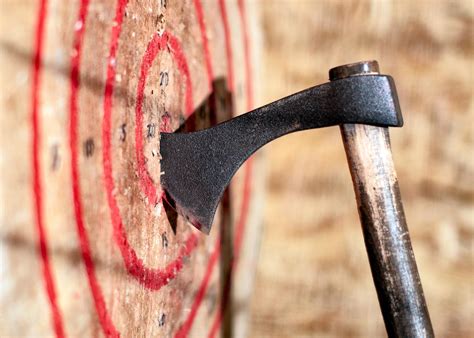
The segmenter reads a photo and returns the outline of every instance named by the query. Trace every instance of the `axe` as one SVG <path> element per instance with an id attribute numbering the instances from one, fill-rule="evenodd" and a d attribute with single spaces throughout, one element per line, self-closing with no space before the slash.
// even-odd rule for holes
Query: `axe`
<path id="1" fill-rule="evenodd" d="M 160 142 L 161 162 L 161 184 L 165 191 L 165 200 L 190 223 L 205 233 L 209 233 L 217 206 L 227 186 L 239 167 L 258 149 L 269 142 L 286 134 L 303 130 L 339 125 L 352 178 L 361 223 L 372 274 L 387 332 L 390 337 L 433 337 L 434 335 L 417 268 L 406 222 L 390 146 L 388 127 L 402 127 L 403 121 L 393 79 L 387 75 L 380 75 L 378 63 L 374 61 L 365 61 L 332 68 L 329 72 L 330 82 L 309 88 L 204 130 L 187 133 L 162 133 Z"/>

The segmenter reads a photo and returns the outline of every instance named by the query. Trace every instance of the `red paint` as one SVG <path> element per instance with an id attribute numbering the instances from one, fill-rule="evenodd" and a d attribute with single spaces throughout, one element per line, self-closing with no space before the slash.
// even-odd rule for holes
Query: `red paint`
<path id="1" fill-rule="evenodd" d="M 50 305 L 53 325 L 56 337 L 65 337 L 62 316 L 56 300 L 56 288 L 52 273 L 48 252 L 48 242 L 43 220 L 43 210 L 42 183 L 41 179 L 42 175 L 40 161 L 41 135 L 40 128 L 40 97 L 40 84 L 42 60 L 44 41 L 44 33 L 47 14 L 47 0 L 41 0 L 39 3 L 38 17 L 35 35 L 34 57 L 32 61 L 32 77 L 31 100 L 32 151 L 33 187 L 33 197 L 35 205 L 35 222 L 37 230 L 39 252 L 42 262 L 43 276 L 46 291 Z"/>
<path id="2" fill-rule="evenodd" d="M 153 63 L 159 52 L 169 49 L 178 67 L 178 69 L 185 80 L 185 118 L 193 113 L 193 102 L 192 85 L 188 65 L 180 44 L 178 40 L 167 32 L 162 35 L 155 34 L 153 38 L 149 43 L 141 64 L 140 76 L 139 76 L 136 100 L 136 119 L 135 136 L 137 164 L 141 188 L 144 193 L 147 197 L 149 203 L 154 206 L 155 204 L 160 202 L 163 195 L 162 191 L 158 192 L 156 187 L 146 168 L 146 160 L 143 149 L 143 113 L 142 108 L 147 75 Z M 170 132 L 168 119 L 164 119 L 160 126 L 160 132 Z"/>
<path id="3" fill-rule="evenodd" d="M 212 84 L 214 77 L 214 73 L 212 65 L 211 57 L 208 40 L 202 5 L 200 0 L 194 0 L 194 4 L 199 25 L 200 29 L 203 46 L 207 73 L 208 75 L 208 79 L 209 91 L 213 91 Z"/>
<path id="4" fill-rule="evenodd" d="M 233 54 L 231 40 L 231 36 L 227 13 L 226 9 L 225 0 L 219 0 L 219 7 L 222 21 L 224 30 L 225 42 L 226 51 L 227 67 L 227 85 L 230 92 L 234 92 L 234 86 L 233 63 Z"/>
<path id="5" fill-rule="evenodd" d="M 70 87 L 70 143 L 72 184 L 74 207 L 78 235 L 83 259 L 90 287 L 99 321 L 106 336 L 113 337 L 118 337 L 119 335 L 107 311 L 101 288 L 96 278 L 94 264 L 91 253 L 88 236 L 84 224 L 81 199 L 80 182 L 78 146 L 78 93 L 80 85 L 80 77 L 79 73 L 82 50 L 82 46 L 88 7 L 88 0 L 82 0 L 80 6 L 77 22 L 81 22 L 79 29 L 75 29 L 74 34 L 74 45 L 73 47 L 75 52 L 71 58 Z M 121 17 L 120 13 L 116 13 Z"/>

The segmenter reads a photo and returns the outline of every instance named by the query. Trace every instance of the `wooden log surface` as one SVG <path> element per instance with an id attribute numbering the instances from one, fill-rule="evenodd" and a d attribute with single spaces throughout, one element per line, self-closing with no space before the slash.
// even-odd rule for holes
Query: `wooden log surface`
<path id="1" fill-rule="evenodd" d="M 105 336 L 216 337 L 223 327 L 245 337 L 248 302 L 255 268 L 254 253 L 259 239 L 259 185 L 251 183 L 260 178 L 260 157 L 256 157 L 237 174 L 230 191 L 228 212 L 219 212 L 211 236 L 205 236 L 181 219 L 170 216 L 161 204 L 159 139 L 161 131 L 172 131 L 184 123 L 191 129 L 206 127 L 227 117 L 224 112 L 242 113 L 254 106 L 254 71 L 258 45 L 252 37 L 258 37 L 256 8 L 241 1 L 87 1 L 42 0 L 38 1 L 2 1 L 0 14 L 1 88 L 0 247 L 1 251 L 0 336 Z M 219 224 L 227 217 L 231 240 L 221 242 Z M 214 109 L 224 99 L 227 91 L 232 95 L 233 106 Z M 227 311 L 234 314 L 231 321 L 225 320 Z"/>

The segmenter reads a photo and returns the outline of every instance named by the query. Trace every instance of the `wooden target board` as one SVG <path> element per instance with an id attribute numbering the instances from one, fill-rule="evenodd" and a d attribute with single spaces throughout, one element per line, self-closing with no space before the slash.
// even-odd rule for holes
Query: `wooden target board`
<path id="1" fill-rule="evenodd" d="M 251 158 L 236 176 L 219 210 L 210 236 L 204 235 L 162 206 L 162 198 L 159 144 L 160 132 L 181 129 L 193 130 L 207 127 L 253 107 L 256 42 L 251 38 L 258 35 L 256 9 L 242 1 L 176 1 L 172 0 L 128 1 L 83 0 L 79 1 L 40 0 L 36 1 L 11 1 L 2 3 L 0 40 L 2 73 L 1 120 L 1 241 L 0 336 L 92 336 L 215 337 L 221 334 L 246 335 L 246 305 L 251 293 L 260 228 L 259 188 L 259 157 Z"/>

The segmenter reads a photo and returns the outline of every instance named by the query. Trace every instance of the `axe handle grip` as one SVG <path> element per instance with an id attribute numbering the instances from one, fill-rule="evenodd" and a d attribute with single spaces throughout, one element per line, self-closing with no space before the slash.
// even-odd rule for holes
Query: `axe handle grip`
<path id="1" fill-rule="evenodd" d="M 388 128 L 357 124 L 345 124 L 340 127 L 354 187 L 360 219 L 373 278 L 386 328 L 389 337 L 434 337 L 433 331 L 420 280 L 405 218 L 396 174 L 392 158 Z"/>

